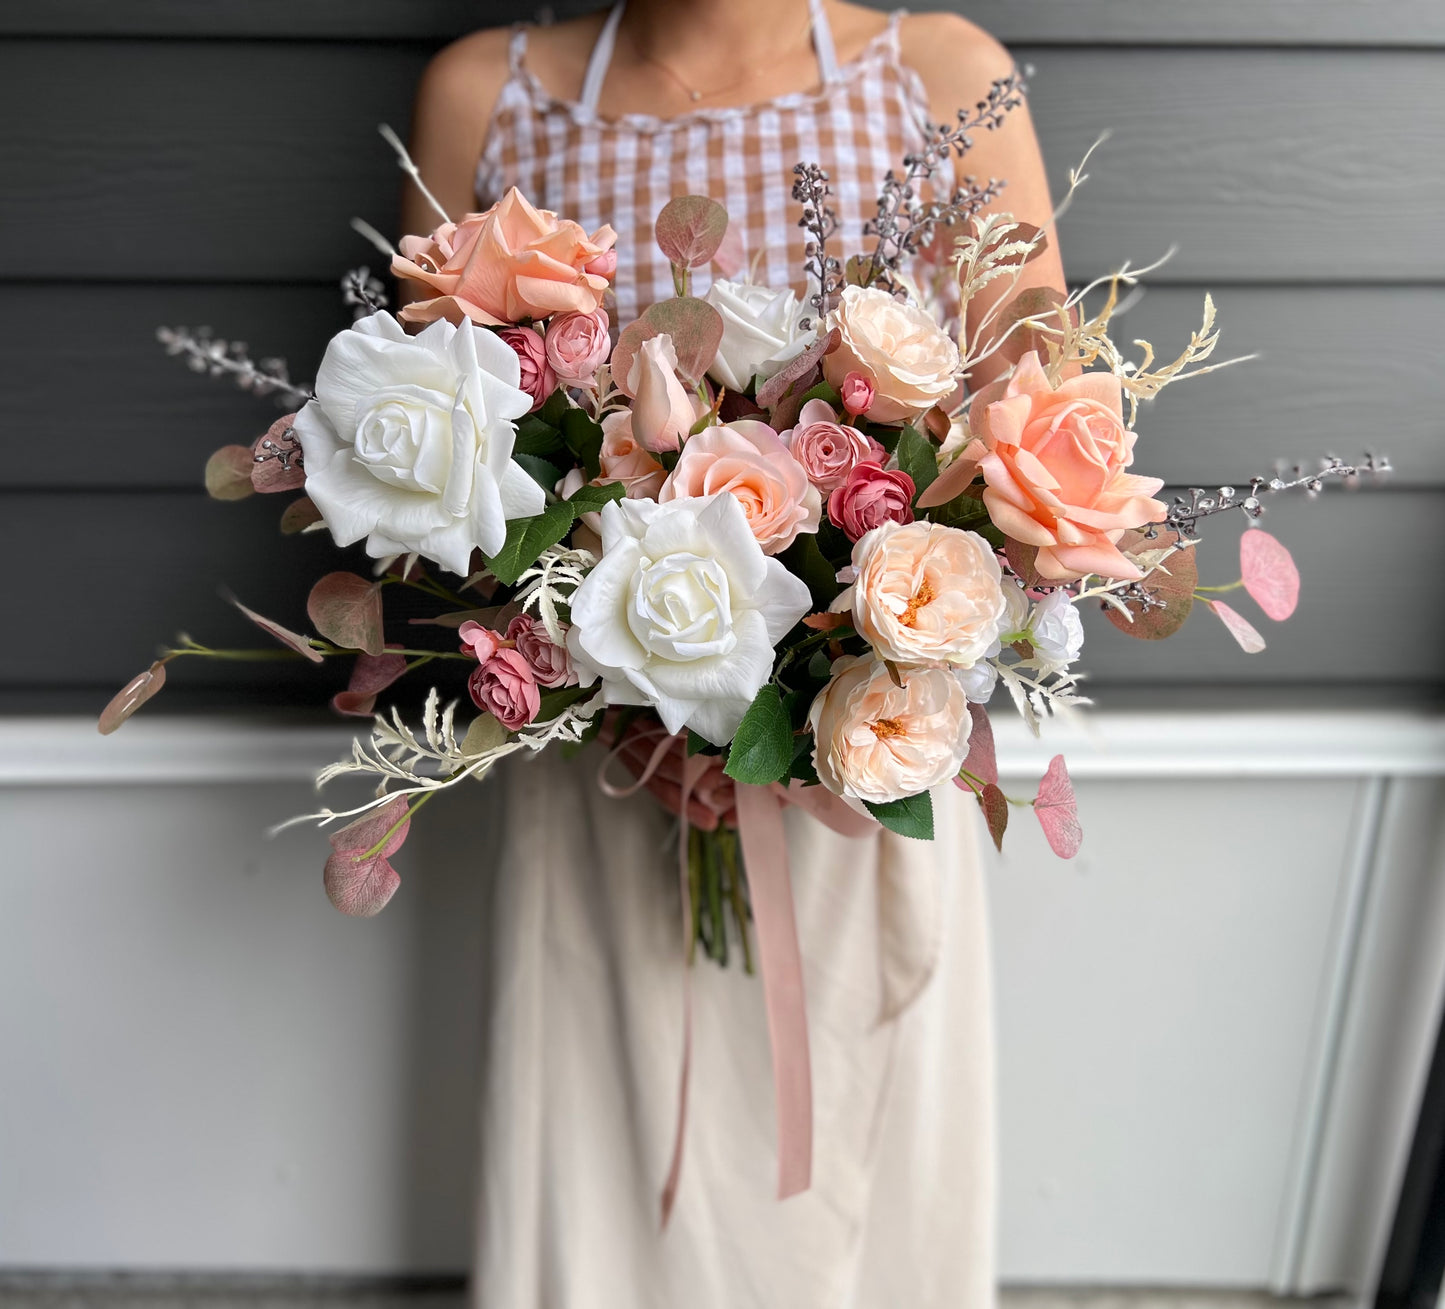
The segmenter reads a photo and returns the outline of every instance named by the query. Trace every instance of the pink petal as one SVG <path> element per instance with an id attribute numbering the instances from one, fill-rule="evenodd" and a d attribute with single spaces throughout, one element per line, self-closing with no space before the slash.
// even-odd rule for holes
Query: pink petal
<path id="1" fill-rule="evenodd" d="M 1040 784 L 1034 804 L 1034 809 L 1049 845 L 1058 857 L 1066 859 L 1072 858 L 1077 854 L 1082 842 L 1082 831 L 1078 818 L 1076 798 L 1063 756 L 1059 754 L 1052 759 Z"/>
<path id="2" fill-rule="evenodd" d="M 972 723 L 969 739 L 969 752 L 961 769 L 986 783 L 997 785 L 999 778 L 996 757 L 995 743 L 990 721 L 984 706 L 971 702 L 968 707 Z M 957 780 L 961 786 L 968 787 L 961 778 Z"/>
<path id="3" fill-rule="evenodd" d="M 1206 604 L 1221 620 L 1244 652 L 1252 654 L 1263 651 L 1266 647 L 1266 642 L 1257 630 L 1244 618 L 1222 601 L 1206 600 Z"/>
<path id="4" fill-rule="evenodd" d="M 388 860 L 404 842 L 409 830 L 410 818 L 406 817 L 375 854 L 367 854 L 408 811 L 406 797 L 398 797 L 390 803 L 364 816 L 331 836 L 332 854 L 325 864 L 324 883 L 328 897 L 339 910 L 352 916 L 371 917 L 381 910 L 399 887 L 400 878 Z"/>
<path id="5" fill-rule="evenodd" d="M 165 684 L 166 674 L 164 662 L 156 661 L 146 670 L 134 678 L 110 701 L 102 712 L 98 724 L 100 734 L 111 734 L 149 699 L 155 695 Z"/>
<path id="6" fill-rule="evenodd" d="M 1300 586 L 1300 577 L 1292 556 L 1286 547 L 1266 531 L 1257 528 L 1245 531 L 1240 542 L 1240 561 L 1245 588 L 1269 618 L 1275 621 L 1283 621 L 1291 616 L 1297 606 Z"/>
<path id="7" fill-rule="evenodd" d="M 310 661 L 319 664 L 324 662 L 324 656 L 310 645 L 309 640 L 249 609 L 231 596 L 231 603 L 255 624 L 285 646 L 302 655 Z"/>

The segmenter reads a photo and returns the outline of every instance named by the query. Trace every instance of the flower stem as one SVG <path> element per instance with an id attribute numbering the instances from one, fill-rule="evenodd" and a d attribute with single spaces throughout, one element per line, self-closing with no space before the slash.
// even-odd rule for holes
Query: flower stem
<path id="1" fill-rule="evenodd" d="M 408 805 L 400 817 L 390 826 L 377 843 L 359 857 L 364 860 L 376 857 L 384 848 L 393 835 L 425 804 L 438 792 L 434 790 L 423 793 L 415 802 Z"/>
<path id="2" fill-rule="evenodd" d="M 1242 588 L 1245 581 L 1241 578 L 1229 584 L 1214 586 L 1196 586 L 1195 591 L 1196 596 L 1205 593 L 1227 593 Z"/>

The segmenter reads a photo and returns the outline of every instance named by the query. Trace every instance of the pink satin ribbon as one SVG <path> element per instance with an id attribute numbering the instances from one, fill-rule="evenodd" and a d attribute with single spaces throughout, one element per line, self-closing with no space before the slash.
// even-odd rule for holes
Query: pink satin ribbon
<path id="1" fill-rule="evenodd" d="M 792 803 L 843 836 L 859 837 L 877 829 L 874 820 L 855 811 L 822 787 L 805 787 L 794 781 L 789 787 L 734 785 L 733 796 L 756 933 L 774 1076 L 779 1164 L 778 1197 L 782 1200 L 808 1189 L 811 1179 L 813 1138 L 811 1069 L 804 981 L 782 815 L 783 804 Z M 605 794 L 620 799 L 648 786 L 674 749 L 682 753 L 677 802 L 679 821 L 678 855 L 685 957 L 691 946 L 693 929 L 688 866 L 688 808 L 696 785 L 711 769 L 721 769 L 716 756 L 686 756 L 685 737 L 667 735 L 660 725 L 638 729 L 614 745 L 599 770 L 598 784 Z M 689 1093 L 692 1040 L 691 969 L 684 968 L 683 1046 L 677 1119 L 671 1162 L 661 1197 L 662 1225 L 666 1227 L 674 1206 L 681 1173 Z M 655 744 L 632 784 L 619 787 L 606 777 L 607 767 L 626 746 L 644 747 L 655 739 Z M 672 808 L 670 790 L 665 801 Z"/>

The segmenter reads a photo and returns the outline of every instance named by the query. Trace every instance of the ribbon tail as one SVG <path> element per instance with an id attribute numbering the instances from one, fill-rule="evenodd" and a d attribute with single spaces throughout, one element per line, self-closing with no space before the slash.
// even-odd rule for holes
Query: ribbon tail
<path id="1" fill-rule="evenodd" d="M 679 809 L 678 860 L 682 925 L 683 967 L 683 1047 L 679 1080 L 677 1116 L 671 1162 L 661 1195 L 661 1226 L 666 1230 L 676 1201 L 682 1166 L 689 1095 L 693 1027 L 691 967 L 688 962 L 693 936 L 693 927 L 690 889 L 687 809 L 695 773 L 685 758 L 682 777 Z"/>
<path id="2" fill-rule="evenodd" d="M 811 1069 L 803 973 L 788 863 L 780 797 L 767 787 L 740 785 L 736 789 L 738 825 L 756 931 L 774 1074 L 779 1158 L 779 1199 L 785 1199 L 808 1189 L 811 1179 L 813 1140 Z"/>

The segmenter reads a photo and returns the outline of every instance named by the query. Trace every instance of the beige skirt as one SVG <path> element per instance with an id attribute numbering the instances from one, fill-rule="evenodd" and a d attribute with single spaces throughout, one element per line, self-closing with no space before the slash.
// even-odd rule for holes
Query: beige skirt
<path id="1" fill-rule="evenodd" d="M 976 803 L 949 786 L 934 793 L 937 838 L 931 845 L 890 835 L 849 841 L 794 810 L 787 812 L 788 847 L 805 969 L 815 1121 L 813 1186 L 805 1195 L 777 1201 L 772 1068 L 759 979 L 700 959 L 693 969 L 694 1059 L 682 1181 L 670 1226 L 660 1230 L 659 1200 L 673 1141 L 682 1040 L 683 970 L 673 819 L 648 795 L 613 801 L 597 790 L 595 749 L 571 762 L 551 752 L 511 768 L 490 916 L 479 1207 L 473 1297 L 480 1309 L 982 1309 L 994 1303 L 995 1161 L 990 970 Z"/>

